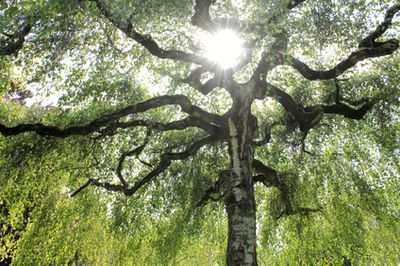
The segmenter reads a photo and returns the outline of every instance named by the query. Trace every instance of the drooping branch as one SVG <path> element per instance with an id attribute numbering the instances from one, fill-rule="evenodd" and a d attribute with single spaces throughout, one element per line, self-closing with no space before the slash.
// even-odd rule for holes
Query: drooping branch
<path id="1" fill-rule="evenodd" d="M 206 190 L 203 196 L 195 205 L 195 207 L 201 207 L 205 205 L 210 200 L 215 202 L 221 200 L 226 194 L 228 190 L 230 176 L 233 172 L 229 170 L 224 170 L 219 172 L 218 179 L 214 184 L 213 186 Z"/>
<path id="2" fill-rule="evenodd" d="M 182 130 L 191 127 L 196 127 L 202 129 L 206 132 L 210 134 L 217 134 L 221 132 L 220 127 L 217 126 L 199 119 L 192 116 L 187 117 L 187 118 L 166 123 L 155 122 L 147 120 L 133 120 L 124 122 L 114 121 L 116 122 L 111 122 L 108 126 L 98 132 L 102 134 L 107 135 L 114 135 L 116 130 L 129 128 L 141 126 L 149 128 L 156 130 L 161 131 Z"/>
<path id="3" fill-rule="evenodd" d="M 204 30 L 209 31 L 211 31 L 216 28 L 216 27 L 212 21 L 209 12 L 210 6 L 217 0 L 196 0 L 195 7 L 195 12 L 191 19 L 194 26 L 197 26 Z"/>
<path id="4" fill-rule="evenodd" d="M 295 101 L 289 94 L 282 90 L 269 83 L 267 83 L 269 95 L 268 96 L 275 98 L 283 107 L 286 111 L 292 115 L 299 124 L 300 130 L 303 132 L 307 132 L 319 123 L 323 116 L 323 110 L 321 107 L 317 106 L 306 108 L 304 108 L 296 103 Z"/>
<path id="5" fill-rule="evenodd" d="M 329 114 L 335 114 L 342 115 L 347 118 L 358 120 L 360 120 L 365 116 L 367 112 L 371 110 L 373 106 L 375 101 L 367 98 L 368 99 L 363 99 L 363 102 L 358 104 L 357 106 L 353 106 L 349 103 L 344 102 L 344 101 L 330 105 L 321 105 L 322 108 L 324 113 Z"/>
<path id="6" fill-rule="evenodd" d="M 146 146 L 148 144 L 150 135 L 151 135 L 151 130 L 152 129 L 148 128 L 144 142 L 139 146 L 131 151 L 125 152 L 121 155 L 118 162 L 117 171 L 117 175 L 120 181 L 125 188 L 128 188 L 128 185 L 123 176 L 122 171 L 123 165 L 127 157 L 134 156 L 138 157 Z"/>
<path id="7" fill-rule="evenodd" d="M 94 132 L 108 125 L 113 122 L 117 123 L 119 119 L 125 116 L 144 112 L 148 110 L 170 105 L 180 105 L 182 111 L 202 122 L 197 122 L 197 125 L 204 125 L 208 124 L 221 125 L 224 119 L 220 116 L 215 114 L 209 113 L 194 105 L 192 105 L 188 98 L 183 95 L 174 95 L 170 96 L 166 95 L 164 96 L 156 97 L 143 102 L 120 109 L 109 114 L 104 115 L 84 125 L 72 126 L 65 128 L 60 128 L 53 126 L 48 126 L 40 123 L 30 124 L 22 124 L 12 127 L 8 127 L 0 123 L 0 133 L 5 136 L 17 135 L 26 132 L 35 132 L 40 135 L 48 136 L 52 136 L 64 138 L 73 135 L 86 135 Z"/>
<path id="8" fill-rule="evenodd" d="M 133 195 L 138 189 L 147 184 L 151 181 L 156 177 L 162 173 L 168 168 L 172 161 L 180 160 L 184 160 L 195 154 L 202 147 L 206 145 L 211 144 L 219 140 L 219 136 L 211 135 L 194 143 L 188 147 L 185 151 L 176 153 L 165 153 L 160 156 L 160 160 L 159 165 L 141 179 L 136 182 L 131 188 L 120 184 L 112 184 L 108 182 L 101 182 L 92 178 L 91 184 L 105 189 L 111 191 L 117 192 L 121 192 L 126 195 L 129 196 Z"/>
<path id="9" fill-rule="evenodd" d="M 280 191 L 281 195 L 281 199 L 284 204 L 284 208 L 280 214 L 278 215 L 277 220 L 284 216 L 298 214 L 307 215 L 313 212 L 318 212 L 322 210 L 322 207 L 312 208 L 302 207 L 294 208 L 291 201 L 291 192 L 289 186 L 279 178 L 277 171 L 267 166 L 260 161 L 255 158 L 253 162 L 253 167 L 259 174 L 253 177 L 253 183 L 259 182 L 263 184 L 267 187 L 276 187 Z"/>
<path id="10" fill-rule="evenodd" d="M 257 140 L 253 140 L 252 143 L 253 146 L 261 146 L 265 145 L 270 142 L 272 136 L 271 135 L 271 127 L 275 125 L 274 123 L 272 126 L 268 125 L 265 125 L 263 132 L 264 135 L 262 139 Z"/>
<path id="11" fill-rule="evenodd" d="M 297 214 L 305 216 L 309 215 L 312 213 L 320 212 L 324 209 L 321 207 L 310 208 L 308 207 L 298 207 L 300 208 L 292 209 L 286 209 L 281 212 L 276 219 L 279 219 L 285 216 L 295 215 Z"/>
<path id="12" fill-rule="evenodd" d="M 267 187 L 275 187 L 279 190 L 281 194 L 281 198 L 285 206 L 285 210 L 293 210 L 290 198 L 290 190 L 287 184 L 281 180 L 279 176 L 277 171 L 267 166 L 260 161 L 254 158 L 253 162 L 253 166 L 256 172 L 261 173 L 253 178 L 253 182 L 260 182 L 266 186 Z"/>
<path id="13" fill-rule="evenodd" d="M 192 71 L 189 76 L 185 79 L 183 81 L 201 93 L 205 95 L 209 93 L 214 89 L 218 87 L 222 88 L 226 88 L 228 89 L 232 87 L 233 81 L 232 74 L 229 70 L 223 71 L 214 71 L 213 76 L 203 83 L 201 80 L 203 74 L 207 73 L 207 72 L 215 70 L 213 66 L 202 66 Z"/>
<path id="14" fill-rule="evenodd" d="M 347 70 L 355 66 L 357 63 L 369 58 L 379 57 L 392 54 L 398 49 L 399 45 L 399 41 L 394 39 L 388 41 L 381 45 L 377 47 L 369 48 L 363 48 L 350 54 L 350 56 L 332 68 L 328 70 L 320 71 L 311 69 L 308 65 L 297 59 L 291 56 L 288 56 L 288 64 L 295 68 L 298 71 L 307 79 L 312 80 L 324 80 L 336 78 Z"/>
<path id="15" fill-rule="evenodd" d="M 340 98 L 339 87 L 336 80 L 335 103 L 330 105 L 320 104 L 312 106 L 304 107 L 296 103 L 294 99 L 289 94 L 269 83 L 267 84 L 269 93 L 269 96 L 275 98 L 283 107 L 286 111 L 292 115 L 295 120 L 299 123 L 299 127 L 301 131 L 307 134 L 309 130 L 317 126 L 323 117 L 324 114 L 332 114 L 341 115 L 347 118 L 361 120 L 369 110 L 371 110 L 377 99 L 364 98 L 360 100 L 354 101 L 345 100 Z"/>
<path id="16" fill-rule="evenodd" d="M 87 183 L 86 181 L 85 184 L 80 187 L 74 192 L 69 196 L 72 197 L 73 197 L 77 195 L 78 194 L 92 183 L 92 179 L 88 179 Z"/>
<path id="17" fill-rule="evenodd" d="M 332 114 L 343 115 L 343 116 L 351 119 L 360 120 L 364 117 L 367 112 L 370 111 L 378 99 L 379 98 L 370 98 L 366 97 L 358 100 L 350 100 L 344 99 L 341 96 L 339 81 L 335 79 L 335 103 L 328 105 L 320 105 L 320 106 L 325 114 Z M 309 108 L 305 108 L 306 110 Z"/>
<path id="18" fill-rule="evenodd" d="M 396 4 L 388 9 L 384 20 L 376 29 L 360 42 L 359 47 L 360 49 L 352 53 L 344 60 L 329 70 L 324 70 L 320 71 L 311 69 L 307 64 L 291 56 L 287 56 L 286 60 L 288 64 L 295 68 L 298 71 L 306 78 L 310 80 L 323 80 L 336 78 L 347 70 L 355 66 L 359 62 L 369 58 L 380 57 L 392 54 L 399 48 L 399 40 L 393 39 L 383 42 L 377 42 L 376 39 L 382 36 L 392 23 L 392 19 L 396 13 L 400 10 L 400 5 Z"/>
<path id="19" fill-rule="evenodd" d="M 96 3 L 101 13 L 113 24 L 130 38 L 134 40 L 145 48 L 153 55 L 162 59 L 170 59 L 203 65 L 204 64 L 209 65 L 213 64 L 209 60 L 203 57 L 188 53 L 178 50 L 167 50 L 160 47 L 156 41 L 148 34 L 143 34 L 136 31 L 133 25 L 129 19 L 124 19 L 117 15 L 113 13 L 111 9 L 101 0 L 91 0 Z"/>
<path id="20" fill-rule="evenodd" d="M 252 165 L 255 171 L 261 174 L 253 178 L 253 182 L 260 182 L 264 184 L 265 186 L 270 187 L 272 186 L 279 187 L 281 186 L 281 183 L 278 177 L 278 175 L 277 171 L 267 166 L 260 161 L 256 159 L 254 159 Z"/>
<path id="21" fill-rule="evenodd" d="M 289 0 L 289 4 L 288 2 L 287 7 L 289 10 L 294 8 L 301 4 L 302 3 L 306 1 L 304 0 Z"/>
<path id="22" fill-rule="evenodd" d="M 16 55 L 23 46 L 24 40 L 25 42 L 25 37 L 31 32 L 32 26 L 34 22 L 30 22 L 31 18 L 29 16 L 27 19 L 29 22 L 20 30 L 15 33 L 11 34 L 6 34 L 8 33 L 1 32 L 1 34 L 7 37 L 5 40 L 1 40 L 0 43 L 0 56 L 11 55 Z"/>
<path id="23" fill-rule="evenodd" d="M 376 40 L 383 35 L 390 26 L 392 24 L 392 20 L 395 15 L 399 10 L 400 12 L 400 4 L 396 4 L 392 6 L 387 10 L 387 11 L 384 19 L 382 23 L 372 32 L 359 43 L 359 48 L 373 48 L 381 45 L 385 43 L 387 42 L 377 42 Z"/>

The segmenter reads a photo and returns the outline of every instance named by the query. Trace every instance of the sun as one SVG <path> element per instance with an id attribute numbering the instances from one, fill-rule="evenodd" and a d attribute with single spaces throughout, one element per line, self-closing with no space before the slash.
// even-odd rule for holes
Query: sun
<path id="1" fill-rule="evenodd" d="M 243 41 L 238 35 L 235 31 L 229 29 L 225 29 L 216 32 L 212 34 L 208 34 L 202 37 L 202 43 L 205 54 L 206 57 L 216 63 L 221 67 L 225 69 L 233 67 L 238 64 L 242 56 L 244 51 L 243 46 Z"/>

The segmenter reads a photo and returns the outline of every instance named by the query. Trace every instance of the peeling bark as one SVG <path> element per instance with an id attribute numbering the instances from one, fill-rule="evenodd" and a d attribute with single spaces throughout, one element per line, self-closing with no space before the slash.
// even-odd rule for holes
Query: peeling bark
<path id="1" fill-rule="evenodd" d="M 229 231 L 227 253 L 227 265 L 257 265 L 256 246 L 256 207 L 252 176 L 252 163 L 253 157 L 251 149 L 251 141 L 254 130 L 254 125 L 251 121 L 253 118 L 250 112 L 250 107 L 252 101 L 250 97 L 245 97 L 240 99 L 237 110 L 234 110 L 228 120 L 229 135 L 230 139 L 229 144 L 229 151 L 231 164 L 229 173 L 230 183 L 225 199 L 225 203 L 228 216 Z"/>

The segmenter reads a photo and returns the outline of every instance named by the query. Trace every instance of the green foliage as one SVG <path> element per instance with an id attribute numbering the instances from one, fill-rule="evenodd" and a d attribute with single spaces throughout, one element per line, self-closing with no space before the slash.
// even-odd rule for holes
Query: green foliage
<path id="1" fill-rule="evenodd" d="M 103 181 L 118 182 L 116 171 L 121 154 L 140 146 L 146 138 L 144 127 L 119 130 L 117 135 L 74 136 L 61 140 L 29 133 L 11 137 L 0 136 L 0 233 L 1 238 L 0 261 L 10 257 L 14 265 L 225 265 L 227 223 L 222 202 L 210 202 L 206 207 L 194 207 L 218 179 L 218 172 L 229 165 L 226 144 L 212 144 L 187 160 L 172 163 L 166 172 L 130 197 L 89 186 L 74 197 L 69 197 L 91 177 Z M 322 208 L 317 213 L 282 215 L 286 207 L 279 189 L 257 186 L 259 245 L 258 254 L 261 265 L 340 265 L 345 257 L 356 265 L 375 264 L 395 265 L 399 262 L 400 240 L 400 156 L 399 77 L 400 59 L 398 51 L 393 56 L 365 61 L 340 77 L 341 98 L 352 100 L 368 97 L 381 99 L 361 122 L 337 116 L 326 116 L 319 126 L 312 129 L 306 139 L 290 116 L 275 100 L 256 101 L 252 110 L 258 121 L 260 139 L 265 125 L 271 126 L 272 142 L 253 150 L 256 157 L 283 173 L 282 180 L 288 187 L 293 208 Z M 229 110 L 232 101 L 226 91 L 217 88 L 206 97 L 181 82 L 193 69 L 184 64 L 155 58 L 126 36 L 101 15 L 94 2 L 57 0 L 41 1 L 26 0 L 22 1 L 1 1 L 0 6 L 0 32 L 13 33 L 23 24 L 22 16 L 39 16 L 35 29 L 28 37 L 17 57 L 0 57 L 0 122 L 9 126 L 25 123 L 40 123 L 62 127 L 85 124 L 100 116 L 158 95 L 169 94 L 184 94 L 196 105 L 210 112 L 222 114 Z M 311 66 L 322 70 L 331 67 L 354 51 L 358 41 L 377 25 L 377 14 L 383 14 L 390 2 L 386 1 L 307 1 L 290 16 L 285 16 L 287 1 L 246 0 L 242 1 L 219 1 L 211 7 L 211 15 L 232 16 L 261 27 L 274 15 L 281 17 L 280 24 L 265 30 L 265 40 L 256 42 L 255 58 L 247 68 L 235 74 L 238 80 L 246 80 L 254 69 L 264 48 L 269 47 L 275 34 L 284 28 L 288 30 L 290 38 L 287 52 L 300 56 Z M 189 24 L 193 10 L 193 1 L 159 1 L 119 0 L 106 2 L 120 17 L 129 18 L 137 31 L 151 34 L 161 47 L 199 52 L 188 39 L 195 39 L 200 32 Z M 125 160 L 123 174 L 129 184 L 133 184 L 152 170 L 141 161 L 156 165 L 162 152 L 182 152 L 193 142 L 205 136 L 201 129 L 189 128 L 181 131 L 152 132 L 151 140 L 138 158 L 132 156 Z M 308 81 L 290 67 L 277 67 L 268 77 L 268 81 L 282 88 L 304 107 L 316 103 L 334 103 L 336 86 L 333 81 Z M 39 100 L 29 108 L 4 99 L 13 80 L 20 82 L 23 89 L 31 89 Z M 166 123 L 186 117 L 178 108 L 164 107 L 139 114 L 134 118 Z M 44 99 L 56 95 L 60 99 L 44 105 Z M 302 140 L 309 153 L 302 152 Z M 260 37 L 255 32 L 250 38 L 254 40 Z"/>

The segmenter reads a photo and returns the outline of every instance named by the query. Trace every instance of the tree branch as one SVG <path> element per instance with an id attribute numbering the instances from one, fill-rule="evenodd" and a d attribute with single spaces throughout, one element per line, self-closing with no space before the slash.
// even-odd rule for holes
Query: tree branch
<path id="1" fill-rule="evenodd" d="M 33 23 L 29 22 L 19 31 L 13 34 L 0 33 L 7 37 L 7 39 L 3 40 L 0 41 L 0 56 L 11 55 L 17 55 L 19 51 L 23 46 L 24 40 L 25 42 L 25 37 L 29 34 L 32 28 Z M 28 17 L 27 19 L 28 21 L 32 18 Z"/>
<path id="2" fill-rule="evenodd" d="M 395 52 L 399 47 L 399 40 L 393 39 L 383 42 L 377 42 L 376 39 L 382 36 L 392 23 L 392 19 L 396 13 L 400 10 L 400 4 L 396 4 L 388 9 L 384 20 L 377 28 L 376 30 L 371 33 L 360 42 L 359 47 L 360 49 L 350 54 L 348 58 L 341 62 L 331 69 L 323 71 L 312 70 L 308 65 L 291 56 L 287 56 L 287 62 L 298 71 L 307 79 L 312 80 L 323 80 L 335 78 L 354 66 L 359 62 L 369 58 L 379 57 L 389 55 Z"/>
<path id="3" fill-rule="evenodd" d="M 287 209 L 283 210 L 279 216 L 276 218 L 279 219 L 285 216 L 296 215 L 296 214 L 303 215 L 308 215 L 312 213 L 319 212 L 320 212 L 324 209 L 321 207 L 311 208 L 303 207 L 299 207 L 301 208 L 291 209 Z"/>
<path id="4" fill-rule="evenodd" d="M 392 23 L 392 20 L 395 15 L 400 9 L 400 4 L 394 4 L 394 5 L 390 7 L 387 11 L 384 19 L 382 23 L 372 32 L 359 43 L 359 48 L 373 48 L 386 43 L 387 42 L 377 42 L 376 39 L 377 39 L 383 35 Z"/>
<path id="5" fill-rule="evenodd" d="M 124 178 L 122 174 L 122 170 L 123 164 L 126 158 L 132 156 L 136 155 L 134 156 L 138 157 L 148 143 L 149 142 L 149 138 L 151 134 L 151 132 L 150 128 L 148 128 L 145 139 L 142 145 L 139 146 L 133 150 L 126 152 L 125 152 L 120 156 L 117 168 L 117 175 L 120 181 L 126 189 L 127 187 L 128 189 L 128 185 Z"/>
<path id="6" fill-rule="evenodd" d="M 302 3 L 306 1 L 304 0 L 289 0 L 289 4 L 288 2 L 287 7 L 289 10 L 294 8 L 301 4 Z"/>
<path id="7" fill-rule="evenodd" d="M 265 165 L 260 161 L 256 159 L 254 159 L 252 165 L 255 171 L 261 174 L 254 177 L 253 178 L 253 182 L 260 182 L 264 184 L 265 186 L 269 187 L 274 186 L 280 188 L 281 184 L 280 180 L 279 180 L 277 171 Z"/>
<path id="8" fill-rule="evenodd" d="M 118 184 L 112 184 L 108 182 L 101 182 L 97 180 L 92 180 L 92 184 L 96 186 L 101 187 L 107 190 L 117 192 L 121 192 L 128 196 L 132 196 L 135 192 L 143 186 L 151 181 L 160 174 L 164 172 L 168 167 L 172 161 L 179 160 L 184 160 L 193 155 L 202 147 L 208 144 L 214 143 L 220 139 L 216 135 L 211 135 L 194 143 L 185 150 L 185 151 L 177 153 L 165 153 L 161 155 L 160 160 L 158 166 L 145 176 L 141 179 L 136 182 L 131 188 L 127 188 L 126 186 Z"/>
<path id="9" fill-rule="evenodd" d="M 252 141 L 252 145 L 257 146 L 261 146 L 265 145 L 270 142 L 271 138 L 271 127 L 273 126 L 265 125 L 264 130 L 264 137 L 262 139 L 258 140 L 254 140 Z"/>
<path id="10" fill-rule="evenodd" d="M 292 203 L 290 197 L 291 192 L 287 184 L 279 179 L 277 171 L 265 165 L 260 161 L 254 158 L 253 162 L 253 166 L 256 171 L 260 173 L 260 174 L 253 177 L 253 183 L 259 182 L 264 184 L 267 188 L 273 186 L 279 189 L 281 193 L 281 198 L 284 204 L 284 209 L 277 218 L 278 219 L 284 216 L 289 215 L 299 214 L 303 215 L 307 215 L 313 212 L 318 212 L 322 210 L 322 207 L 312 208 L 306 208 L 302 207 L 298 208 L 293 208 Z"/>
<path id="11" fill-rule="evenodd" d="M 205 205 L 209 200 L 215 201 L 219 201 L 220 200 L 226 195 L 228 187 L 230 176 L 232 172 L 228 170 L 224 170 L 219 172 L 218 179 L 213 186 L 206 190 L 203 196 L 195 205 L 195 207 L 201 207 Z M 217 195 L 216 198 L 213 194 Z"/>
<path id="12" fill-rule="evenodd" d="M 266 187 L 270 187 L 273 186 L 279 189 L 279 190 L 281 194 L 281 198 L 285 206 L 286 211 L 287 210 L 293 210 L 290 198 L 290 194 L 291 194 L 290 190 L 287 184 L 281 180 L 280 179 L 278 174 L 277 171 L 265 165 L 260 161 L 254 158 L 253 162 L 253 166 L 255 170 L 261 174 L 254 177 L 253 178 L 253 182 L 262 182 Z"/>
<path id="13" fill-rule="evenodd" d="M 196 127 L 202 129 L 206 132 L 210 134 L 217 134 L 221 132 L 221 128 L 210 123 L 194 117 L 190 116 L 184 119 L 170 122 L 165 124 L 158 122 L 154 122 L 146 120 L 133 120 L 125 122 L 118 122 L 120 121 L 111 122 L 108 126 L 98 132 L 107 135 L 114 135 L 117 129 L 124 129 L 134 127 L 141 126 L 149 128 L 160 131 L 181 130 L 191 127 Z"/>
<path id="14" fill-rule="evenodd" d="M 269 95 L 267 96 L 273 97 L 282 105 L 284 109 L 292 115 L 299 124 L 300 130 L 303 132 L 307 132 L 319 123 L 323 116 L 323 110 L 321 107 L 317 106 L 306 108 L 304 108 L 297 104 L 293 98 L 288 94 L 282 90 L 269 83 L 267 83 Z"/>
<path id="15" fill-rule="evenodd" d="M 373 106 L 375 101 L 374 101 L 370 99 L 363 99 L 363 102 L 357 107 L 355 107 L 345 102 L 342 102 L 336 103 L 332 105 L 321 105 L 322 108 L 324 113 L 329 114 L 335 114 L 342 115 L 347 118 L 358 120 L 360 120 L 365 116 L 367 112 L 371 110 Z"/>
<path id="16" fill-rule="evenodd" d="M 379 57 L 392 54 L 398 49 L 399 45 L 399 41 L 394 39 L 388 41 L 377 47 L 371 48 L 364 48 L 360 50 L 354 52 L 350 54 L 348 58 L 341 62 L 331 69 L 323 71 L 319 71 L 311 69 L 308 65 L 297 59 L 291 56 L 287 56 L 289 57 L 288 63 L 303 75 L 306 79 L 313 80 L 324 80 L 336 78 L 347 70 L 355 66 L 359 62 L 369 58 Z"/>
<path id="17" fill-rule="evenodd" d="M 212 62 L 207 59 L 203 57 L 188 53 L 178 50 L 167 50 L 160 48 L 158 44 L 153 39 L 150 35 L 146 34 L 142 34 L 135 30 L 130 20 L 124 20 L 119 16 L 115 15 L 104 3 L 102 0 L 91 0 L 96 3 L 101 13 L 113 24 L 119 29 L 126 34 L 126 36 L 134 40 L 145 48 L 153 55 L 162 59 L 170 59 L 177 60 L 185 62 L 198 64 L 203 65 L 212 65 Z"/>
<path id="18" fill-rule="evenodd" d="M 79 193 L 84 189 L 89 186 L 92 182 L 92 179 L 88 179 L 88 181 L 77 190 L 69 196 L 72 197 L 76 196 L 78 193 Z"/>
<path id="19" fill-rule="evenodd" d="M 211 21 L 211 18 L 209 12 L 210 6 L 215 3 L 216 0 L 196 0 L 195 8 L 195 12 L 191 19 L 194 26 L 197 26 L 204 30 L 208 31 L 212 31 L 216 28 L 215 24 Z"/>
<path id="20" fill-rule="evenodd" d="M 40 135 L 60 137 L 63 138 L 74 135 L 86 135 L 92 133 L 100 128 L 108 125 L 112 122 L 117 122 L 122 117 L 133 114 L 141 113 L 151 109 L 153 109 L 168 105 L 178 105 L 181 107 L 182 111 L 199 120 L 202 120 L 197 125 L 205 125 L 205 123 L 209 123 L 219 125 L 223 124 L 223 118 L 220 116 L 215 114 L 209 113 L 194 105 L 192 105 L 188 98 L 183 95 L 174 95 L 170 96 L 166 95 L 164 96 L 156 97 L 140 103 L 123 108 L 109 114 L 104 115 L 84 125 L 72 126 L 65 128 L 60 128 L 53 126 L 48 126 L 40 123 L 30 124 L 22 124 L 12 127 L 8 127 L 0 123 L 0 133 L 5 136 L 17 135 L 26 132 L 35 132 Z"/>
<path id="21" fill-rule="evenodd" d="M 307 134 L 308 131 L 318 125 L 324 114 L 337 114 L 352 119 L 361 120 L 369 110 L 371 110 L 376 100 L 372 100 L 367 98 L 352 102 L 348 101 L 340 100 L 340 91 L 337 83 L 336 82 L 335 104 L 327 105 L 316 105 L 307 107 L 303 107 L 297 104 L 291 96 L 282 90 L 269 83 L 267 84 L 270 97 L 274 97 L 283 107 L 286 111 L 290 113 L 299 124 L 299 127 L 301 131 Z"/>
<path id="22" fill-rule="evenodd" d="M 219 87 L 223 88 L 224 87 L 229 88 L 231 80 L 230 75 L 232 74 L 228 71 L 221 72 L 216 70 L 214 74 L 213 72 L 213 77 L 208 80 L 204 83 L 201 82 L 201 76 L 206 73 L 213 70 L 213 68 L 202 66 L 192 71 L 189 76 L 185 79 L 183 81 L 204 95 L 206 95 L 216 88 Z"/>

